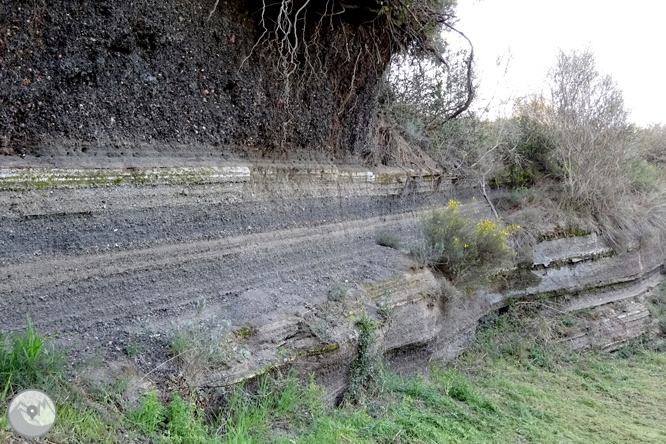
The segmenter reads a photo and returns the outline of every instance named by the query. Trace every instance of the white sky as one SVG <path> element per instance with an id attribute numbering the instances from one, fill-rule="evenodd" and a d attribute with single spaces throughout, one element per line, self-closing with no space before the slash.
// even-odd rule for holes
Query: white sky
<path id="1" fill-rule="evenodd" d="M 542 90 L 548 68 L 554 64 L 558 50 L 582 49 L 588 46 L 596 53 L 597 69 L 603 74 L 611 74 L 624 94 L 626 107 L 631 110 L 630 120 L 640 125 L 656 122 L 666 123 L 666 2 L 658 0 L 637 0 L 629 1 L 605 0 L 458 0 L 457 14 L 459 19 L 458 28 L 468 36 L 474 44 L 481 98 L 476 104 L 481 107 L 494 95 L 493 105 L 535 91 Z M 510 51 L 511 57 L 506 76 L 496 66 L 497 57 L 506 58 Z"/>

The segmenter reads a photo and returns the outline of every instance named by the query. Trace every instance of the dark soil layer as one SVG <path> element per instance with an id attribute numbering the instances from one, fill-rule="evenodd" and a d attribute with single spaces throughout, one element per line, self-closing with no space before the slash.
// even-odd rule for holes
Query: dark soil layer
<path id="1" fill-rule="evenodd" d="M 263 30 L 245 5 L 222 1 L 214 14 L 207 20 L 213 1 L 181 0 L 137 0 L 132 2 L 56 0 L 10 0 L 0 3 L 0 153 L 8 155 L 45 156 L 56 150 L 74 154 L 98 150 L 113 154 L 141 144 L 196 150 L 200 147 L 253 147 L 263 154 L 284 154 L 285 149 L 304 148 L 343 154 L 359 154 L 370 145 L 375 118 L 376 87 L 384 60 L 369 61 L 361 57 L 350 59 L 362 40 L 350 37 L 351 52 L 324 48 L 318 58 L 320 73 L 291 80 L 289 99 L 284 96 L 285 83 L 275 69 L 275 49 L 268 43 L 252 49 Z M 321 37 L 323 44 L 332 43 L 340 29 L 333 29 Z"/>

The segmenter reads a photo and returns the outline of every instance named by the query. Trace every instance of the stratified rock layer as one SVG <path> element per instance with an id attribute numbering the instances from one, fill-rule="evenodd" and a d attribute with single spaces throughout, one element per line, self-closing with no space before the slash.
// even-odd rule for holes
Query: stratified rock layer
<path id="1" fill-rule="evenodd" d="M 153 375 L 176 373 L 176 361 L 167 361 L 172 332 L 192 328 L 212 337 L 224 355 L 224 366 L 197 375 L 199 385 L 215 387 L 229 385 L 287 364 L 306 374 L 313 371 L 335 399 L 346 389 L 349 365 L 357 353 L 356 321 L 365 315 L 380 322 L 376 346 L 397 371 L 420 369 L 432 359 L 452 359 L 460 353 L 474 336 L 480 318 L 507 305 L 509 299 L 527 301 L 548 298 L 547 306 L 560 313 L 599 306 L 602 314 L 568 338 L 573 348 L 593 346 L 611 349 L 651 328 L 651 321 L 640 298 L 660 282 L 664 254 L 660 245 L 637 245 L 618 255 L 597 235 L 545 241 L 535 246 L 533 265 L 505 272 L 508 284 L 503 292 L 477 291 L 474 295 L 448 294 L 432 272 L 419 266 L 406 251 L 376 245 L 378 232 L 392 232 L 408 247 L 418 233 L 418 211 L 445 205 L 452 198 L 467 202 L 462 208 L 481 218 L 491 214 L 474 189 L 455 189 L 449 178 L 388 169 L 371 170 L 333 165 L 206 162 L 192 160 L 185 166 L 106 165 L 92 170 L 85 163 L 75 168 L 7 168 L 0 170 L 0 308 L 3 332 L 21 330 L 28 314 L 41 332 L 58 335 L 74 362 L 96 353 L 108 361 L 126 361 L 125 348 L 130 341 L 143 343 L 145 352 L 134 360 Z M 341 297 L 329 297 L 329 292 L 345 287 Z M 610 304 L 632 299 L 623 309 Z"/>

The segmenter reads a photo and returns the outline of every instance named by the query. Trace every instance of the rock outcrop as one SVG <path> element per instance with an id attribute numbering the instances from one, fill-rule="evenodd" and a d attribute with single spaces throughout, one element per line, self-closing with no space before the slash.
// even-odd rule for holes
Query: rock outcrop
<path id="1" fill-rule="evenodd" d="M 106 161 L 105 168 L 90 169 L 84 160 L 76 167 L 5 168 L 0 171 L 0 308 L 3 332 L 21 330 L 28 315 L 42 332 L 57 335 L 74 363 L 96 353 L 108 362 L 125 362 L 128 343 L 140 343 L 144 352 L 130 360 L 153 376 L 181 373 L 176 360 L 169 360 L 169 349 L 174 333 L 186 331 L 203 346 L 215 346 L 219 365 L 196 373 L 197 384 L 211 387 L 226 386 L 285 365 L 316 376 L 335 400 L 346 388 L 349 365 L 357 355 L 357 321 L 365 316 L 378 322 L 376 346 L 392 367 L 402 372 L 424 367 L 432 359 L 452 359 L 460 353 L 474 336 L 480 318 L 507 305 L 510 300 L 541 301 L 546 311 L 566 312 L 599 306 L 589 323 L 571 332 L 567 339 L 573 348 L 593 346 L 610 349 L 649 330 L 652 324 L 641 298 L 660 282 L 664 253 L 661 245 L 635 245 L 619 255 L 595 234 L 541 242 L 535 246 L 532 265 L 502 272 L 506 282 L 501 291 L 480 291 L 468 296 L 442 291 L 442 283 L 430 270 L 422 268 L 405 251 L 379 246 L 374 240 L 381 230 L 396 234 L 406 247 L 416 239 L 419 212 L 454 198 L 468 203 L 464 206 L 481 218 L 491 214 L 475 190 L 455 188 L 450 177 L 418 175 L 404 170 L 378 169 L 312 164 L 286 165 L 189 159 L 184 166 L 163 165 L 147 168 L 139 157 L 123 167 L 117 158 Z"/>

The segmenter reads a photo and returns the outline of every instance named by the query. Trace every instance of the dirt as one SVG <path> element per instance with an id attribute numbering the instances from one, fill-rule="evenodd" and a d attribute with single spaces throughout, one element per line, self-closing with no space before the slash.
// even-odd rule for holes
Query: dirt
<path id="1" fill-rule="evenodd" d="M 284 96 L 285 81 L 276 70 L 275 47 L 267 44 L 254 47 L 263 31 L 252 13 L 258 10 L 249 2 L 223 1 L 208 21 L 213 2 L 192 0 L 140 0 L 129 2 L 59 0 L 55 2 L 13 0 L 0 3 L 0 154 L 16 156 L 49 156 L 55 152 L 72 155 L 94 151 L 102 156 L 118 156 L 141 145 L 148 149 L 182 151 L 215 150 L 272 157 L 290 155 L 296 150 L 356 157 L 371 146 L 375 121 L 377 86 L 386 57 L 374 62 L 361 50 L 355 63 L 348 52 L 330 46 L 343 33 L 325 28 L 320 43 L 325 49 L 317 60 L 322 66 L 316 71 L 290 80 L 288 96 Z M 345 49 L 353 52 L 362 47 L 361 40 L 350 38 Z"/>

